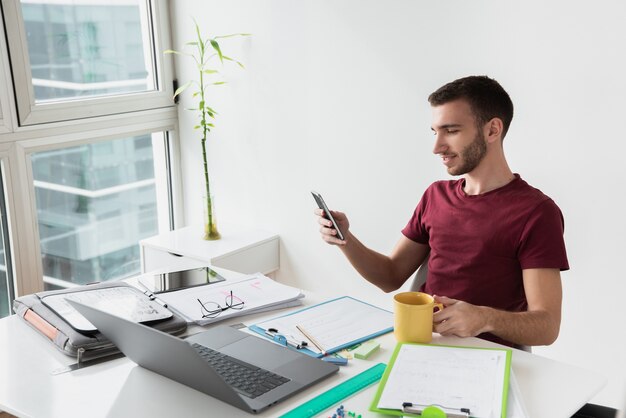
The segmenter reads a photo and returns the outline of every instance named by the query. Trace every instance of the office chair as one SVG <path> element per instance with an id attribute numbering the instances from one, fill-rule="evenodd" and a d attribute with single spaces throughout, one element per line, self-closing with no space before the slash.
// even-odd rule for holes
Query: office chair
<path id="1" fill-rule="evenodd" d="M 417 269 L 410 287 L 410 291 L 420 291 L 421 287 L 426 281 L 427 276 L 428 272 L 428 263 L 430 254 L 429 253 L 422 263 Z"/>

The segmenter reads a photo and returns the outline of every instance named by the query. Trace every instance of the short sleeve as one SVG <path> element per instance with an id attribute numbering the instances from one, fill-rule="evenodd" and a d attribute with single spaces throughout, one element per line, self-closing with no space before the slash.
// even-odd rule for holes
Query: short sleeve
<path id="1" fill-rule="evenodd" d="M 562 271 L 570 269 L 569 267 L 563 234 L 564 232 L 564 221 L 563 216 L 558 206 L 550 199 L 546 199 L 535 208 L 530 214 L 520 236 L 518 252 L 518 259 L 522 269 L 541 268 L 557 268 Z"/>
<path id="2" fill-rule="evenodd" d="M 423 222 L 424 215 L 425 211 L 428 206 L 428 189 L 422 197 L 409 221 L 402 231 L 403 235 L 411 240 L 420 244 L 428 245 L 429 241 L 429 234 Z"/>

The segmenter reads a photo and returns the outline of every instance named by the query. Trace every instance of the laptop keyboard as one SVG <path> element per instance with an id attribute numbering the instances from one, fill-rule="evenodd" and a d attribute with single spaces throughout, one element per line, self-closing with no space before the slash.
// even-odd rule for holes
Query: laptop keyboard
<path id="1" fill-rule="evenodd" d="M 290 379 L 260 368 L 229 356 L 201 345 L 194 343 L 192 346 L 213 368 L 222 378 L 237 391 L 251 398 L 255 398 L 291 380 Z"/>

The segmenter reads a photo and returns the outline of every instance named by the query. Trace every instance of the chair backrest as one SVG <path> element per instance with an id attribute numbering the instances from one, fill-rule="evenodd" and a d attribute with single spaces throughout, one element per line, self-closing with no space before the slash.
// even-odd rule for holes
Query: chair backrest
<path id="1" fill-rule="evenodd" d="M 626 418 L 626 380 L 625 378 L 623 382 L 622 399 L 622 403 L 620 408 L 617 413 L 617 418 Z"/>
<path id="2" fill-rule="evenodd" d="M 422 263 L 417 269 L 410 287 L 410 291 L 420 291 L 421 286 L 426 282 L 428 271 L 428 264 L 429 256 L 428 254 Z"/>

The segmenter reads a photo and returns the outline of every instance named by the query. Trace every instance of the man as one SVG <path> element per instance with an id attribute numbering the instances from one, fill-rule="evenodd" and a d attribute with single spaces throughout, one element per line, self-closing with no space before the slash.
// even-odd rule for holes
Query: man
<path id="1" fill-rule="evenodd" d="M 440 156 L 449 174 L 462 177 L 457 180 L 435 182 L 427 189 L 392 252 L 387 256 L 367 248 L 350 231 L 347 215 L 337 211 L 332 213 L 345 239 L 338 239 L 330 221 L 323 217 L 323 211 L 316 209 L 322 237 L 327 243 L 339 246 L 356 270 L 366 279 L 387 292 L 398 289 L 428 256 L 428 277 L 421 290 L 432 295 L 446 308 L 434 314 L 434 330 L 443 335 L 474 336 L 513 346 L 549 345 L 557 339 L 560 326 L 562 293 L 560 271 L 569 269 L 563 237 L 563 217 L 557 205 L 540 191 L 530 186 L 509 168 L 503 150 L 503 141 L 513 117 L 513 105 L 507 93 L 496 81 L 485 76 L 471 76 L 448 83 L 430 95 L 428 99 L 433 111 L 434 153 Z"/>

